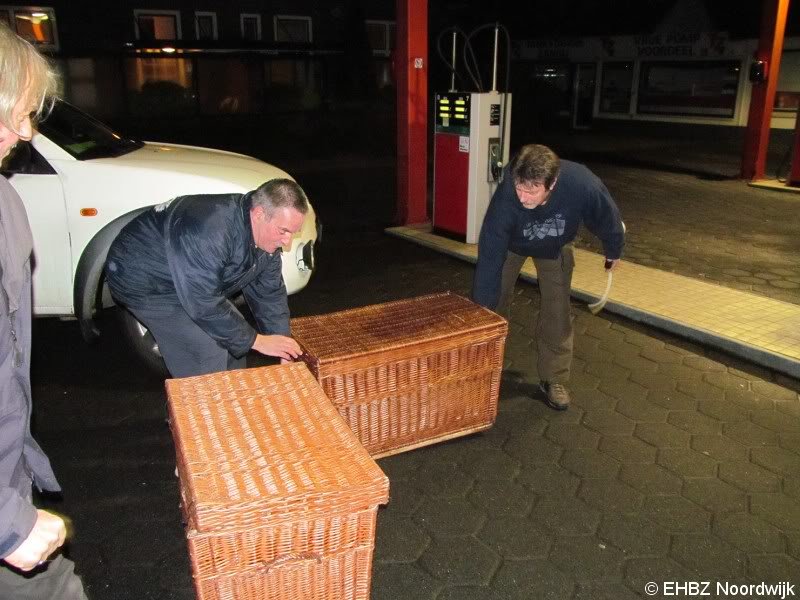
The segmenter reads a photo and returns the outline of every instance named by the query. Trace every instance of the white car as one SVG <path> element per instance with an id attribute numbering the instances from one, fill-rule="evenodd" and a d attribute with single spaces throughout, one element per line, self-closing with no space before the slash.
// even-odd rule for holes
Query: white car
<path id="1" fill-rule="evenodd" d="M 94 318 L 99 309 L 114 304 L 104 285 L 103 267 L 109 246 L 122 227 L 147 208 L 180 195 L 222 193 L 244 193 L 273 178 L 290 177 L 287 173 L 258 159 L 235 153 L 189 146 L 136 141 L 122 137 L 103 124 L 67 103 L 57 102 L 51 114 L 42 122 L 30 143 L 21 143 L 3 166 L 3 173 L 21 196 L 27 211 L 34 238 L 33 311 L 36 316 L 76 317 L 85 340 L 92 341 L 100 334 Z M 312 208 L 303 227 L 283 253 L 283 277 L 289 294 L 300 290 L 308 283 L 314 267 L 314 244 L 318 235 L 318 225 Z M 162 363 L 152 338 L 125 310 L 123 318 L 123 329 L 136 351 L 150 364 L 157 367 Z"/>

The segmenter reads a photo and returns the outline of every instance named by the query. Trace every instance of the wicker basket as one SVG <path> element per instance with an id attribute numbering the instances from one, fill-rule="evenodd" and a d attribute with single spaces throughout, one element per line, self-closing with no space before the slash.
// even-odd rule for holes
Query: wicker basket
<path id="1" fill-rule="evenodd" d="M 175 442 L 188 544 L 197 596 L 201 600 L 272 600 L 367 600 L 369 593 L 377 507 L 388 500 L 388 480 L 345 424 L 304 364 L 299 363 L 167 381 L 171 429 Z"/>
<path id="2" fill-rule="evenodd" d="M 502 317 L 458 295 L 446 293 L 375 305 L 318 316 L 292 319 L 292 334 L 304 349 L 303 358 L 341 414 L 373 457 L 378 458 L 486 429 L 492 425 L 496 415 L 507 323 Z"/>

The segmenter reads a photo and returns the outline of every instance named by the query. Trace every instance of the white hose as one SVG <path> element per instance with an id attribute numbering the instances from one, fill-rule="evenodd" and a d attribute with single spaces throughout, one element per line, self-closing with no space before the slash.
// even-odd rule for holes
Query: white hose
<path id="1" fill-rule="evenodd" d="M 607 281 L 605 290 L 603 294 L 596 302 L 588 304 L 588 307 L 592 314 L 597 314 L 602 310 L 606 303 L 608 299 L 612 285 L 613 274 L 611 270 L 607 270 Z"/>
<path id="2" fill-rule="evenodd" d="M 597 314 L 603 309 L 608 300 L 612 285 L 613 275 L 611 270 L 607 268 L 607 281 L 605 290 L 603 294 L 596 302 L 588 304 L 588 308 L 592 314 Z M 623 235 L 626 233 L 626 227 L 624 222 L 622 224 Z"/>

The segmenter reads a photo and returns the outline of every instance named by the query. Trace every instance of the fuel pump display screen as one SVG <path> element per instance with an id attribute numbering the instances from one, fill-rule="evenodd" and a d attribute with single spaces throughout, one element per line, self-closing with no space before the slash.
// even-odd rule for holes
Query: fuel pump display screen
<path id="1" fill-rule="evenodd" d="M 438 132 L 468 133 L 470 124 L 470 93 L 452 93 L 436 94 L 435 121 L 435 130 Z"/>

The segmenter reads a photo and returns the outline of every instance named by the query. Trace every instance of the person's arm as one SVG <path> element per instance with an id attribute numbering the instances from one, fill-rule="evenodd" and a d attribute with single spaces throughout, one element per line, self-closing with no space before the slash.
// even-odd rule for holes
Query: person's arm
<path id="1" fill-rule="evenodd" d="M 0 524 L 0 559 L 22 570 L 30 570 L 39 562 L 45 560 L 50 553 L 63 543 L 65 532 L 53 521 L 36 509 L 31 502 L 16 489 L 8 485 L 19 465 L 21 451 L 24 441 L 21 437 L 21 425 L 27 413 L 18 395 L 8 392 L 8 386 L 3 386 L 0 395 L 0 413 L 3 417 L 0 421 L 0 483 Z M 64 522 L 58 519 L 62 526 Z"/>
<path id="2" fill-rule="evenodd" d="M 478 256 L 473 283 L 472 298 L 475 302 L 492 310 L 496 309 L 500 296 L 502 270 L 508 250 L 513 224 L 513 212 L 501 196 L 509 192 L 503 186 L 510 186 L 510 175 L 506 172 L 506 179 L 496 191 L 488 207 L 481 229 L 478 246 Z M 513 185 L 510 192 L 513 193 Z"/>
<path id="3" fill-rule="evenodd" d="M 290 331 L 290 317 L 287 292 L 283 279 L 282 268 L 282 252 L 277 252 L 272 255 L 262 255 L 261 260 L 266 262 L 260 274 L 241 290 L 255 319 L 258 332 L 262 334 L 275 334 L 287 336 Z"/>
<path id="4" fill-rule="evenodd" d="M 15 489 L 8 486 L 0 488 L 0 558 L 4 559 L 21 545 L 31 532 L 37 519 L 37 513 L 35 507 L 21 496 Z"/>
<path id="5" fill-rule="evenodd" d="M 280 358 L 285 361 L 297 358 L 302 352 L 297 342 L 290 337 L 290 318 L 286 288 L 283 280 L 281 253 L 276 253 L 272 256 L 266 256 L 261 260 L 267 260 L 268 264 L 257 278 L 244 287 L 242 291 L 257 323 L 258 332 L 252 346 L 259 353 Z"/>
<path id="6" fill-rule="evenodd" d="M 179 301 L 194 322 L 235 357 L 244 356 L 255 343 L 256 332 L 229 299 L 224 295 L 222 286 L 224 266 L 230 257 L 232 244 L 245 243 L 230 235 L 226 224 L 210 220 L 204 221 L 193 220 L 184 214 L 177 220 L 174 215 L 167 226 L 167 254 L 171 273 Z"/>
<path id="7" fill-rule="evenodd" d="M 264 355 L 280 358 L 282 363 L 289 362 L 297 358 L 302 354 L 302 350 L 296 340 L 288 336 L 276 335 L 267 335 L 257 334 L 252 349 Z"/>
<path id="8" fill-rule="evenodd" d="M 43 510 L 35 510 L 36 516 L 35 521 L 29 533 L 17 547 L 3 558 L 5 562 L 23 571 L 30 571 L 44 561 L 64 543 L 67 531 L 65 522 L 61 517 Z"/>
<path id="9" fill-rule="evenodd" d="M 624 226 L 617 206 L 608 190 L 601 180 L 592 174 L 592 179 L 586 191 L 587 197 L 583 218 L 586 227 L 601 241 L 606 259 L 612 262 L 611 271 L 615 268 L 622 254 L 625 235 Z"/>

